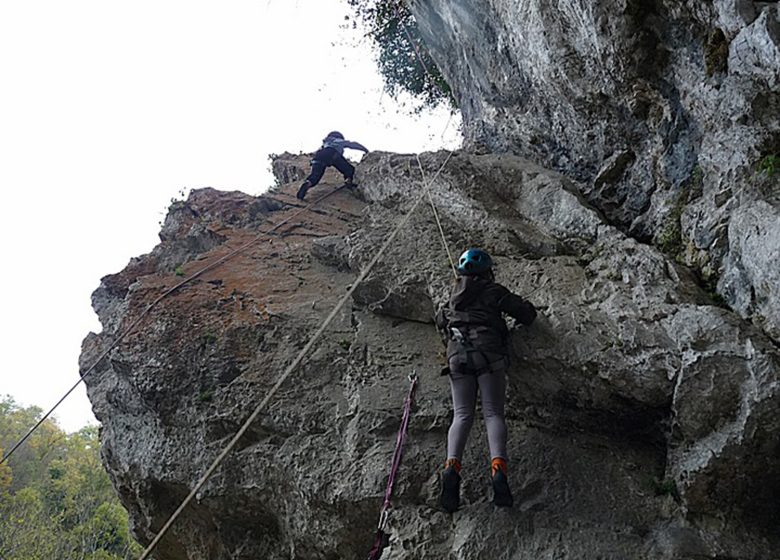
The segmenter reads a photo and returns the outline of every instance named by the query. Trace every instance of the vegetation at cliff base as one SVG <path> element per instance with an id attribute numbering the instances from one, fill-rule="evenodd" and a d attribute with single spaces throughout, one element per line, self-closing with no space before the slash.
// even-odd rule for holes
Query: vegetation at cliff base
<path id="1" fill-rule="evenodd" d="M 127 560 L 138 557 L 142 550 L 129 533 L 127 514 L 114 494 L 108 477 L 99 460 L 98 427 L 89 426 L 71 434 L 64 433 L 53 420 L 47 420 L 0 468 L 0 560 Z M 0 397 L 0 456 L 13 446 L 41 417 L 42 411 L 36 407 L 21 407 L 9 397 Z"/>
<path id="2" fill-rule="evenodd" d="M 406 92 L 422 102 L 422 106 L 436 106 L 443 102 L 448 103 L 454 108 L 456 104 L 450 88 L 428 51 L 420 35 L 418 27 L 413 15 L 404 2 L 384 0 L 347 0 L 355 13 L 354 28 L 359 20 L 366 27 L 378 50 L 378 61 L 379 70 L 384 79 L 386 91 L 397 100 L 399 93 Z"/>

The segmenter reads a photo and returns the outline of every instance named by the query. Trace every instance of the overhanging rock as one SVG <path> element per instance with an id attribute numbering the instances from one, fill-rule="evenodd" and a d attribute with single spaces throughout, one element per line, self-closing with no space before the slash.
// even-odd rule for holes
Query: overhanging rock
<path id="1" fill-rule="evenodd" d="M 495 511 L 484 479 L 490 458 L 478 423 L 464 458 L 464 507 L 452 517 L 436 510 L 437 482 L 450 415 L 449 382 L 439 375 L 441 342 L 428 317 L 447 297 L 452 276 L 430 209 L 422 205 L 362 289 L 333 325 L 161 543 L 159 559 L 353 558 L 365 555 L 370 547 L 410 371 L 422 376 L 396 491 L 387 558 L 565 557 L 674 559 L 692 557 L 775 559 L 780 547 L 771 519 L 777 519 L 776 501 L 758 490 L 777 487 L 780 469 L 777 450 L 778 350 L 767 336 L 734 313 L 716 306 L 686 268 L 616 229 L 578 195 L 582 185 L 517 157 L 455 152 L 430 188 L 453 252 L 478 244 L 495 256 L 498 280 L 539 307 L 541 316 L 533 326 L 512 328 L 513 361 L 509 384 L 510 477 L 518 500 L 515 509 Z M 324 318 L 423 188 L 415 156 L 373 153 L 360 164 L 358 192 L 340 191 L 272 239 L 266 239 L 166 299 L 87 381 L 90 399 L 102 424 L 103 459 L 141 542 L 148 542 Z M 106 331 L 86 338 L 81 364 L 87 364 L 165 288 L 252 238 L 263 218 L 276 223 L 298 209 L 294 182 L 260 198 L 201 190 L 173 209 L 178 225 L 151 254 L 135 259 L 124 272 L 105 278 L 96 294 L 96 308 Z M 427 177 L 432 177 L 449 156 L 443 152 L 420 155 Z M 192 234 L 217 243 L 202 243 L 180 263 L 182 241 Z M 327 192 L 342 181 L 330 174 L 309 196 Z M 294 159 L 276 166 L 306 165 Z"/>

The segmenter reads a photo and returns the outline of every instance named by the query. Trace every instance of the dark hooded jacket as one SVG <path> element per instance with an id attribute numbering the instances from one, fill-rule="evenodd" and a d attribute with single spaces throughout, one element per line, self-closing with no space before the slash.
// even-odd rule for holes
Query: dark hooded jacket
<path id="1" fill-rule="evenodd" d="M 536 317 L 536 310 L 532 304 L 486 276 L 465 275 L 460 277 L 451 295 L 449 307 L 437 315 L 437 326 L 448 333 L 448 357 L 462 350 L 462 344 L 452 338 L 452 329 L 456 328 L 467 340 L 466 344 L 475 350 L 504 356 L 508 354 L 507 341 L 508 329 L 502 314 L 506 313 L 525 325 L 530 325 Z"/>
<path id="2" fill-rule="evenodd" d="M 362 151 L 367 153 L 368 149 L 360 143 L 330 136 L 323 139 L 322 149 L 333 148 L 339 155 L 343 155 L 345 148 L 348 148 Z"/>

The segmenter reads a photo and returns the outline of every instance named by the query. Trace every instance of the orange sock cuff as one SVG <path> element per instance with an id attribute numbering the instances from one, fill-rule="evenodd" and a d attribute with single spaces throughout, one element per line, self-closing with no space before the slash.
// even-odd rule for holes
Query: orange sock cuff
<path id="1" fill-rule="evenodd" d="M 500 457 L 494 457 L 491 462 L 491 473 L 494 474 L 500 469 L 506 475 L 508 469 L 507 462 L 504 458 Z"/>
<path id="2" fill-rule="evenodd" d="M 448 458 L 445 462 L 444 467 L 446 469 L 452 466 L 458 474 L 461 470 L 461 463 L 459 459 L 455 458 Z"/>

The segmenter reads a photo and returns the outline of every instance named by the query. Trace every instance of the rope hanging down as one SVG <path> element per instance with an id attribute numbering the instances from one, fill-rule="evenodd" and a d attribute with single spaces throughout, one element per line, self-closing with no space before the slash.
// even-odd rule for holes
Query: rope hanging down
<path id="1" fill-rule="evenodd" d="M 446 252 L 454 276 L 457 281 L 458 276 L 452 255 L 446 239 L 440 219 L 437 210 L 430 192 L 429 186 L 426 182 L 425 177 L 425 173 L 418 153 L 416 155 L 417 162 L 420 170 L 425 191 L 433 212 L 438 228 L 442 242 L 442 244 Z M 454 151 L 450 151 L 450 152 L 445 163 L 446 164 Z"/>
<path id="2" fill-rule="evenodd" d="M 403 453 L 403 447 L 406 440 L 408 426 L 410 418 L 413 399 L 418 383 L 418 375 L 414 372 L 408 377 L 411 383 L 407 397 L 404 404 L 404 409 L 401 423 L 398 433 L 385 493 L 384 501 L 381 509 L 377 531 L 373 546 L 369 553 L 368 560 L 379 560 L 385 547 L 389 544 L 389 536 L 385 531 L 386 526 L 389 516 L 392 492 L 394 487 L 395 478 L 400 465 Z"/>
<path id="3" fill-rule="evenodd" d="M 358 287 L 368 275 L 380 259 L 401 230 L 408 222 L 422 200 L 425 193 L 423 191 L 415 200 L 413 204 L 366 267 L 312 336 L 309 341 L 299 352 L 290 364 L 219 455 L 215 459 L 181 504 L 174 512 L 149 545 L 138 560 L 145 560 L 163 537 L 186 507 L 234 447 L 285 381 L 300 364 L 305 356 L 314 345 Z M 449 155 L 431 181 L 435 181 L 449 159 Z"/>
<path id="4" fill-rule="evenodd" d="M 402 26 L 407 39 L 412 46 L 421 65 L 425 73 L 433 80 L 433 75 L 429 70 L 422 57 L 418 47 L 416 43 L 412 37 L 407 27 L 403 21 L 403 19 L 400 13 L 399 6 L 402 0 L 399 0 L 395 7 L 396 16 L 399 22 Z"/>
<path id="5" fill-rule="evenodd" d="M 7 461 L 10 457 L 45 421 L 80 384 L 125 337 L 132 333 L 149 312 L 164 299 L 182 287 L 203 274 L 219 266 L 230 259 L 246 250 L 264 236 L 273 234 L 276 230 L 319 203 L 342 189 L 345 184 L 320 197 L 291 215 L 268 230 L 260 231 L 253 239 L 214 262 L 199 270 L 189 277 L 168 289 L 149 304 L 130 326 L 120 333 L 117 337 L 89 368 L 81 375 L 79 379 L 57 402 L 2 458 L 0 465 Z"/>
<path id="6" fill-rule="evenodd" d="M 422 176 L 423 184 L 427 193 L 428 199 L 438 226 L 443 245 L 447 254 L 456 281 L 458 277 L 456 268 L 448 245 L 443 230 L 436 207 L 429 192 L 428 186 L 425 181 L 425 174 L 418 154 L 416 154 L 417 162 Z M 424 71 L 433 82 L 435 82 L 435 78 L 426 65 L 417 45 L 404 22 L 400 12 L 399 7 L 401 0 L 395 6 L 396 17 L 403 29 L 408 41 L 412 46 L 419 62 Z M 447 161 L 454 151 L 450 151 Z M 447 125 L 449 125 L 449 119 Z"/>

